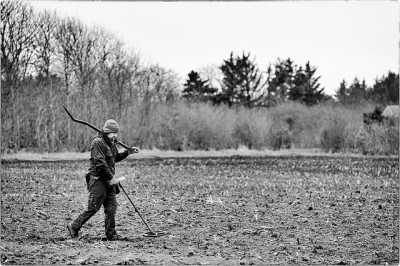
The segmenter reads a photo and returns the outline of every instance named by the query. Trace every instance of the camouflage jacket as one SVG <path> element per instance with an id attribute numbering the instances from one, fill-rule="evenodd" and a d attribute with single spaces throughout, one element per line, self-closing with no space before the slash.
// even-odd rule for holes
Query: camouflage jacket
<path id="1" fill-rule="evenodd" d="M 99 132 L 94 138 L 92 142 L 90 150 L 91 152 L 89 172 L 90 175 L 96 176 L 107 183 L 114 177 L 115 173 L 115 163 L 120 161 L 124 159 L 128 156 L 128 151 L 126 150 L 123 152 L 119 153 L 115 145 L 107 136 L 104 132 Z"/>

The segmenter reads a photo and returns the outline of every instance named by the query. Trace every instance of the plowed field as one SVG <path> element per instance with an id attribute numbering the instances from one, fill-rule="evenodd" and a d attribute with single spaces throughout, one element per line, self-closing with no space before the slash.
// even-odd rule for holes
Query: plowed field
<path id="1" fill-rule="evenodd" d="M 166 230 L 168 235 L 156 238 L 142 237 L 147 229 L 122 192 L 118 195 L 117 232 L 127 239 L 123 241 L 102 241 L 104 234 L 103 208 L 81 229 L 79 239 L 70 239 L 66 230 L 66 224 L 76 218 L 85 208 L 88 200 L 84 179 L 88 161 L 63 161 L 41 162 L 9 160 L 2 160 L 1 191 L 1 261 L 3 265 L 48 264 L 136 264 L 242 265 L 263 264 L 399 264 L 399 166 L 398 159 L 355 157 L 246 157 L 235 156 L 222 158 L 180 158 L 128 159 L 116 165 L 117 176 L 126 176 L 123 186 L 152 230 Z"/>

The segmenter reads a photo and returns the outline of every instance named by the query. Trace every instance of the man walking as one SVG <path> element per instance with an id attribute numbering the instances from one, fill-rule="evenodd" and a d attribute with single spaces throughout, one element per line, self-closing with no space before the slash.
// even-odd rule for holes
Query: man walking
<path id="1" fill-rule="evenodd" d="M 89 192 L 88 205 L 87 210 L 83 211 L 73 222 L 67 225 L 67 228 L 71 237 L 74 238 L 78 237 L 78 233 L 82 226 L 104 205 L 105 221 L 105 232 L 107 240 L 119 240 L 123 238 L 117 234 L 115 228 L 115 215 L 117 207 L 116 195 L 119 191 L 118 182 L 115 182 L 115 163 L 124 159 L 130 154 L 139 152 L 136 146 L 119 153 L 115 145 L 119 128 L 119 126 L 115 120 L 108 119 L 105 124 L 102 131 L 97 134 L 94 138 L 91 145 L 91 150 L 90 165 L 86 180 Z"/>

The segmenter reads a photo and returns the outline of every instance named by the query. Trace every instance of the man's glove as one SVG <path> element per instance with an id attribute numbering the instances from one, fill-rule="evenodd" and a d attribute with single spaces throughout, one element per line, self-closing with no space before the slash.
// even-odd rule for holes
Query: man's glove
<path id="1" fill-rule="evenodd" d="M 138 148 L 133 146 L 134 147 L 132 147 L 128 149 L 127 148 L 128 154 L 130 154 L 139 153 L 139 149 Z"/>
<path id="2" fill-rule="evenodd" d="M 110 185 L 116 185 L 122 181 L 126 179 L 123 175 L 122 177 L 116 178 L 114 177 L 109 181 Z"/>

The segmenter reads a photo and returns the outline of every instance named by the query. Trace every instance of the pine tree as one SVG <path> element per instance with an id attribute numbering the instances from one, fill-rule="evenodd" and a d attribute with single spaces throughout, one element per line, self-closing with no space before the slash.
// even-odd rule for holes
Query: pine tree
<path id="1" fill-rule="evenodd" d="M 348 90 L 347 85 L 345 80 L 344 80 L 340 83 L 340 87 L 335 91 L 335 96 L 338 102 L 342 104 L 346 104 L 348 97 Z"/>
<path id="2" fill-rule="evenodd" d="M 297 101 L 308 106 L 314 105 L 320 103 L 328 97 L 323 93 L 324 88 L 320 89 L 320 85 L 319 82 L 320 76 L 316 77 L 315 75 L 317 68 L 312 66 L 307 62 L 304 69 L 301 66 L 297 69 L 295 69 L 294 79 L 293 84 L 290 89 L 288 93 L 288 99 L 293 101 Z"/>
<path id="3" fill-rule="evenodd" d="M 302 101 L 302 102 L 308 106 L 314 105 L 319 103 L 323 101 L 327 98 L 325 94 L 323 93 L 324 89 L 325 88 L 320 88 L 319 80 L 321 76 L 315 77 L 315 75 L 317 68 L 312 66 L 311 67 L 309 62 L 306 63 L 305 72 L 305 88 L 304 97 Z"/>
<path id="4" fill-rule="evenodd" d="M 351 86 L 347 86 L 346 81 L 344 80 L 340 83 L 340 87 L 336 90 L 335 95 L 336 98 L 338 102 L 344 105 L 355 105 L 363 103 L 367 101 L 368 99 L 367 95 L 368 91 L 368 88 L 364 79 L 361 83 L 357 76 L 350 85 Z"/>
<path id="5" fill-rule="evenodd" d="M 300 102 L 303 102 L 305 99 L 306 86 L 307 82 L 307 78 L 306 73 L 301 66 L 295 71 L 294 77 L 293 84 L 287 94 L 288 94 L 288 100 Z"/>
<path id="6" fill-rule="evenodd" d="M 358 78 L 355 78 L 353 82 L 348 89 L 348 103 L 353 104 L 358 104 L 364 102 L 366 99 L 367 93 L 366 95 L 367 87 L 364 79 L 360 84 L 360 82 Z"/>
<path id="7" fill-rule="evenodd" d="M 267 106 L 275 105 L 283 102 L 287 101 L 289 96 L 288 94 L 292 89 L 296 85 L 294 84 L 295 78 L 295 70 L 297 66 L 293 65 L 293 61 L 289 58 L 285 60 L 281 60 L 278 58 L 277 62 L 273 66 L 269 66 L 267 73 L 268 73 L 268 85 L 266 101 L 267 101 Z"/>
<path id="8" fill-rule="evenodd" d="M 228 104 L 229 106 L 236 105 L 244 105 L 249 107 L 261 104 L 261 100 L 264 96 L 266 92 L 266 82 L 254 61 L 250 60 L 250 53 L 246 55 L 243 53 L 241 57 L 238 56 L 234 57 L 232 52 L 229 59 L 224 61 L 220 68 L 224 76 L 222 83 L 222 92 L 218 95 L 217 100 L 219 102 Z"/>
<path id="9" fill-rule="evenodd" d="M 388 76 L 384 76 L 380 79 L 376 80 L 374 85 L 367 92 L 367 98 L 372 101 L 378 104 L 384 105 L 399 104 L 399 75 L 389 71 L 387 75 Z"/>
<path id="10" fill-rule="evenodd" d="M 202 80 L 197 72 L 193 71 L 191 71 L 188 75 L 188 79 L 184 85 L 184 89 L 182 93 L 182 96 L 190 101 L 207 101 L 212 100 L 212 99 L 217 91 L 218 90 L 208 85 L 208 81 L 206 80 Z"/>

